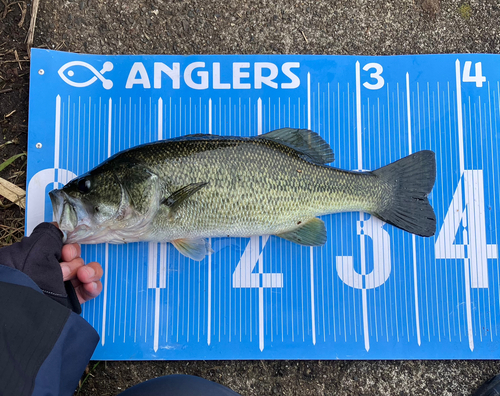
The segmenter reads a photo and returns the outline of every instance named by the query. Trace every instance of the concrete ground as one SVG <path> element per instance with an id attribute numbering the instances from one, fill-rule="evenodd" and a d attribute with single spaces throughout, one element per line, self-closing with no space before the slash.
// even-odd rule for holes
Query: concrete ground
<path id="1" fill-rule="evenodd" d="M 496 0 L 403 0 L 399 1 L 361 0 L 239 0 L 41 0 L 34 40 L 35 46 L 66 51 L 109 54 L 292 54 L 356 54 L 367 55 L 482 52 L 500 53 L 500 3 Z M 191 362 L 109 362 L 89 365 L 91 372 L 80 391 L 81 395 L 114 395 L 139 382 L 165 374 L 182 373 L 195 374 L 228 386 L 244 395 L 469 395 L 485 380 L 500 371 L 500 361 L 218 361 Z M 28 62 L 23 41 L 29 22 L 31 2 L 0 0 L 0 112 L 3 138 L 17 137 L 17 152 L 26 150 L 26 135 Z M 26 20 L 20 25 L 24 6 L 27 10 Z M 6 215 L 0 218 L 4 225 L 8 220 Z M 17 112 L 5 118 L 13 109 Z"/>

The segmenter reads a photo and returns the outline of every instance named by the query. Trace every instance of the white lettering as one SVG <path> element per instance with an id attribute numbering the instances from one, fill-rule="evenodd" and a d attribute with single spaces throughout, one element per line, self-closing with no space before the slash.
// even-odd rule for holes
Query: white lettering
<path id="1" fill-rule="evenodd" d="M 198 90 L 205 90 L 211 88 L 218 90 L 241 89 L 262 89 L 264 85 L 274 89 L 279 89 L 280 83 L 274 81 L 279 77 L 281 72 L 290 81 L 281 83 L 281 89 L 291 89 L 298 88 L 301 83 L 297 74 L 291 69 L 300 68 L 300 62 L 287 62 L 282 65 L 280 71 L 279 66 L 271 62 L 237 62 L 224 66 L 228 73 L 222 75 L 220 62 L 213 62 L 211 70 L 204 70 L 206 62 L 195 62 L 188 64 L 182 71 L 180 62 L 174 62 L 170 65 L 160 62 L 154 62 L 153 81 L 154 89 L 169 89 L 171 80 L 171 89 L 180 89 L 182 78 L 187 87 Z M 142 62 L 134 62 L 131 68 L 125 85 L 126 89 L 130 89 L 137 85 L 141 85 L 145 89 L 151 88 L 151 82 L 146 68 Z M 232 76 L 229 74 L 231 69 L 226 69 L 232 65 Z"/>
<path id="2" fill-rule="evenodd" d="M 255 82 L 255 89 L 261 89 L 263 84 L 270 86 L 271 88 L 278 89 L 278 84 L 272 81 L 278 76 L 278 68 L 275 64 L 267 62 L 255 62 L 255 74 L 254 78 Z M 263 76 L 262 73 L 263 69 L 269 70 L 269 76 Z"/>
<path id="3" fill-rule="evenodd" d="M 244 72 L 240 70 L 243 68 L 248 68 L 250 67 L 250 63 L 246 62 L 236 62 L 238 63 L 233 63 L 233 87 L 236 89 L 249 89 L 251 88 L 251 84 L 247 83 L 242 83 L 241 80 L 243 78 L 249 78 L 249 72 Z"/>
<path id="4" fill-rule="evenodd" d="M 197 83 L 193 81 L 192 76 L 192 72 L 197 68 L 205 68 L 205 62 L 196 62 L 189 64 L 186 68 L 184 72 L 184 79 L 187 86 L 194 89 L 200 90 L 207 89 L 209 85 L 208 80 L 209 82 L 208 74 L 210 74 L 206 71 L 199 71 L 196 73 L 199 78 L 200 76 L 201 82 Z"/>
<path id="5" fill-rule="evenodd" d="M 213 88 L 216 89 L 231 89 L 231 84 L 229 83 L 221 83 L 220 80 L 220 63 L 216 62 L 213 65 Z"/>
<path id="6" fill-rule="evenodd" d="M 132 67 L 128 76 L 126 84 L 126 88 L 129 89 L 133 87 L 133 85 L 142 84 L 143 88 L 147 89 L 151 87 L 150 81 L 148 75 L 144 66 L 142 62 L 135 62 Z M 137 78 L 137 74 L 141 75 Z"/>
<path id="7" fill-rule="evenodd" d="M 291 89 L 298 88 L 300 85 L 300 78 L 289 69 L 296 68 L 300 68 L 300 63 L 298 62 L 287 62 L 282 65 L 282 69 L 283 73 L 292 81 L 289 83 L 282 83 L 281 86 L 282 89 Z"/>
<path id="8" fill-rule="evenodd" d="M 159 62 L 154 62 L 154 89 L 160 89 L 161 85 L 162 73 L 164 73 L 171 78 L 172 82 L 172 89 L 180 89 L 180 63 L 176 62 L 172 64 L 172 69 L 163 63 Z"/>

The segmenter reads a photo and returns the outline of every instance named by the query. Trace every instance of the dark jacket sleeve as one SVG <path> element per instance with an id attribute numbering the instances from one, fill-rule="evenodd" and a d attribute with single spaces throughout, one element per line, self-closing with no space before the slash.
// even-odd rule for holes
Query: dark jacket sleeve
<path id="1" fill-rule="evenodd" d="M 7 248 L 0 249 L 0 352 L 0 394 L 11 395 L 72 395 L 85 368 L 99 340 L 98 334 L 87 322 L 68 307 L 66 289 L 63 283 L 59 262 L 62 243 L 58 245 L 61 238 L 55 231 L 60 232 L 54 226 L 38 229 L 28 238 Z M 37 271 L 36 257 L 40 263 Z M 38 282 L 23 272 L 31 274 Z M 59 294 L 58 298 L 54 298 L 53 294 Z M 47 272 L 40 275 L 40 271 Z"/>
<path id="2" fill-rule="evenodd" d="M 62 272 L 59 264 L 63 245 L 62 238 L 62 234 L 57 227 L 49 223 L 42 223 L 35 228 L 30 236 L 23 238 L 20 242 L 4 248 L 0 249 L 0 264 L 20 271 L 25 274 L 34 281 L 37 285 L 46 295 L 77 313 L 81 314 L 81 308 L 74 289 L 69 281 L 63 282 Z"/>

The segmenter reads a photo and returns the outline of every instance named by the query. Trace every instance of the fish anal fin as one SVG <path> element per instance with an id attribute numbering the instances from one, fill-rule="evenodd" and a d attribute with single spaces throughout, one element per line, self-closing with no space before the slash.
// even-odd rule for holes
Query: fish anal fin
<path id="1" fill-rule="evenodd" d="M 168 197 L 161 200 L 160 203 L 168 206 L 171 210 L 173 212 L 187 199 L 193 195 L 197 192 L 202 188 L 208 184 L 208 182 L 202 182 L 200 183 L 192 183 L 183 187 L 178 190 L 174 192 Z"/>
<path id="2" fill-rule="evenodd" d="M 206 255 L 211 253 L 212 251 L 207 240 L 202 238 L 194 239 L 186 239 L 178 239 L 171 242 L 178 251 L 185 256 L 196 261 L 200 261 L 204 259 Z"/>
<path id="3" fill-rule="evenodd" d="M 293 230 L 285 233 L 277 234 L 277 236 L 295 243 L 306 246 L 320 246 L 324 245 L 327 239 L 326 227 L 323 221 L 317 218 L 314 218 L 303 223 Z"/>
<path id="4" fill-rule="evenodd" d="M 310 130 L 304 129 L 282 128 L 267 133 L 259 136 L 257 138 L 271 140 L 286 145 L 304 154 L 311 160 L 316 163 L 322 164 L 326 164 L 334 161 L 334 154 L 329 144 L 320 136 L 316 133 Z"/>

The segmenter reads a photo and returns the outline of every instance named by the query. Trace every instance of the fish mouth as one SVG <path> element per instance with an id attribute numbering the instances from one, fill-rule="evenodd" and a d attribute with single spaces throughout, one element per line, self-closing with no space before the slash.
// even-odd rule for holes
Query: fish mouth
<path id="1" fill-rule="evenodd" d="M 85 216 L 80 205 L 63 191 L 61 190 L 52 190 L 49 194 L 53 209 L 54 220 L 57 222 L 60 230 L 63 234 L 63 243 L 73 243 L 78 241 L 84 235 L 88 234 L 89 227 L 84 220 Z"/>

